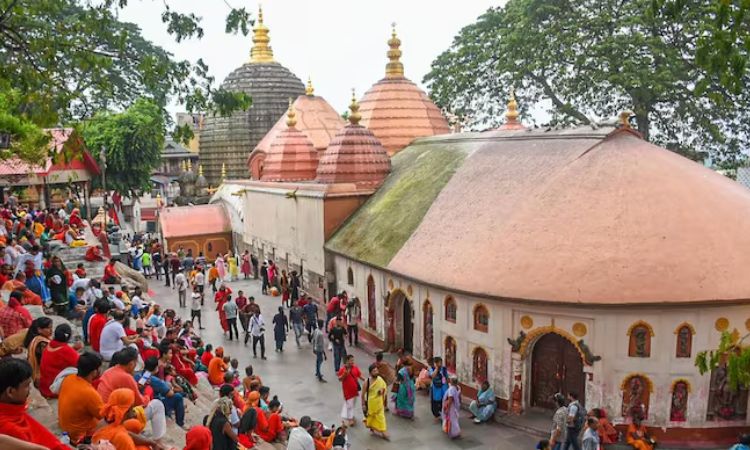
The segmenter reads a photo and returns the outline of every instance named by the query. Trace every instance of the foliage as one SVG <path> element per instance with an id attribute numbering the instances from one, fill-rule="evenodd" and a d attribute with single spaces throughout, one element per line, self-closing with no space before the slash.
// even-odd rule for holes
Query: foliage
<path id="1" fill-rule="evenodd" d="M 10 89 L 4 90 L 0 89 L 0 133 L 10 134 L 10 147 L 6 149 L 0 149 L 0 159 L 8 159 L 14 154 L 27 161 L 42 161 L 47 153 L 50 136 L 26 117 L 19 112 L 18 92 Z"/>
<path id="2" fill-rule="evenodd" d="M 106 188 L 120 193 L 126 197 L 149 189 L 151 172 L 159 165 L 164 142 L 165 123 L 159 106 L 149 99 L 138 99 L 130 108 L 120 113 L 100 113 L 81 126 L 82 132 L 89 149 L 94 155 L 98 155 L 102 148 L 106 150 Z"/>
<path id="3" fill-rule="evenodd" d="M 696 355 L 695 364 L 702 376 L 726 363 L 728 379 L 731 389 L 736 390 L 740 387 L 750 387 L 750 347 L 742 345 L 744 341 L 750 334 L 740 338 L 736 330 L 732 333 L 724 331 L 721 336 L 718 347 L 714 350 L 700 352 Z"/>
<path id="4" fill-rule="evenodd" d="M 740 149 L 750 144 L 750 93 L 747 89 L 737 92 L 726 89 L 719 78 L 697 64 L 696 40 L 705 34 L 706 21 L 710 20 L 711 6 L 704 2 L 683 2 L 678 21 L 666 14 L 655 14 L 652 0 L 589 0 L 577 1 L 511 0 L 503 7 L 492 8 L 460 32 L 449 49 L 437 57 L 424 80 L 437 104 L 474 129 L 496 126 L 501 120 L 509 90 L 516 87 L 521 112 L 547 110 L 551 117 L 548 126 L 580 125 L 609 119 L 624 110 L 633 110 L 636 127 L 646 139 L 696 159 L 708 153 L 717 161 L 731 161 L 738 157 Z M 746 74 L 743 83 L 750 81 Z"/>
<path id="5" fill-rule="evenodd" d="M 184 103 L 189 111 L 206 111 L 226 115 L 239 108 L 248 108 L 250 101 L 246 94 L 234 94 L 214 86 L 204 62 L 178 61 L 169 53 L 145 39 L 137 25 L 118 21 L 118 12 L 128 4 L 128 0 L 0 0 L 0 86 L 6 84 L 19 94 L 21 117 L 41 127 L 90 118 L 100 111 L 123 110 L 140 98 L 147 98 L 163 109 L 170 100 Z M 162 18 L 169 32 L 178 42 L 193 38 L 200 39 L 204 33 L 197 16 L 174 11 L 165 0 Z M 230 8 L 227 20 L 227 32 L 247 34 L 250 15 L 243 9 Z M 184 132 L 177 132 L 179 139 L 187 139 Z"/>

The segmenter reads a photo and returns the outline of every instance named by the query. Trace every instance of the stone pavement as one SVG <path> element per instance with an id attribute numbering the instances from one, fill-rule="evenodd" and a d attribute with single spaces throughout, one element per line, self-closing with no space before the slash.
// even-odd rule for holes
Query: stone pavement
<path id="1" fill-rule="evenodd" d="M 315 358 L 305 336 L 301 339 L 302 349 L 296 347 L 293 333 L 290 333 L 283 353 L 275 353 L 271 320 L 280 305 L 280 297 L 261 296 L 259 282 L 242 280 L 228 283 L 236 297 L 238 290 L 243 290 L 246 296 L 254 296 L 260 305 L 267 324 L 266 339 L 266 360 L 253 359 L 250 341 L 246 347 L 239 341 L 229 341 L 221 331 L 210 287 L 206 295 L 206 301 L 202 311 L 205 329 L 201 332 L 205 342 L 224 347 L 225 353 L 239 360 L 241 373 L 247 364 L 252 364 L 256 372 L 271 389 L 272 395 L 278 395 L 287 413 L 298 418 L 303 415 L 308 415 L 329 425 L 340 423 L 340 412 L 343 400 L 340 384 L 333 374 L 333 359 L 330 351 L 322 370 L 329 383 L 319 383 L 314 376 Z M 425 393 L 418 393 L 416 405 L 416 419 L 411 421 L 388 414 L 387 419 L 391 441 L 387 442 L 371 436 L 361 423 L 361 408 L 357 407 L 358 426 L 350 430 L 349 437 L 353 450 L 404 449 L 415 450 L 468 449 L 526 450 L 535 448 L 537 438 L 523 432 L 497 424 L 475 425 L 466 413 L 462 414 L 463 438 L 454 441 L 448 440 L 430 413 L 429 401 Z M 179 309 L 176 291 L 164 286 L 164 282 L 151 279 L 149 284 L 155 300 L 165 307 L 174 308 L 182 318 L 189 318 L 189 298 L 187 308 Z M 355 362 L 364 373 L 374 358 L 360 349 L 354 349 Z"/>

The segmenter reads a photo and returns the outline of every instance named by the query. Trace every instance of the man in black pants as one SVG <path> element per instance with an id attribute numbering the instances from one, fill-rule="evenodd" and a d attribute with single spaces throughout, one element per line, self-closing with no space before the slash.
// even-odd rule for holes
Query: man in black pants
<path id="1" fill-rule="evenodd" d="M 252 335 L 252 345 L 254 358 L 257 358 L 257 344 L 260 343 L 261 351 L 261 359 L 266 359 L 265 354 L 265 340 L 264 336 L 265 330 L 265 323 L 259 311 L 255 310 L 253 315 L 250 319 L 249 327 L 250 331 L 250 335 L 246 334 L 244 343 L 247 344 L 248 336 Z"/>
<path id="2" fill-rule="evenodd" d="M 237 325 L 238 311 L 238 307 L 235 301 L 231 295 L 227 295 L 227 300 L 223 307 L 227 320 L 229 331 L 229 340 L 232 341 L 233 339 L 233 334 L 239 341 L 239 337 Z"/>

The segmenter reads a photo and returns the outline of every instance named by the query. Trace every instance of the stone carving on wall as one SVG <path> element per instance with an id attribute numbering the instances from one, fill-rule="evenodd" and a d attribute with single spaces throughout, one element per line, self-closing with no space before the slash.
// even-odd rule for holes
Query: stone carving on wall
<path id="1" fill-rule="evenodd" d="M 683 422 L 687 420 L 687 413 L 689 389 L 689 385 L 687 381 L 683 380 L 678 380 L 673 384 L 672 391 L 672 398 L 670 410 L 670 420 L 676 422 Z"/>
<path id="2" fill-rule="evenodd" d="M 472 376 L 475 382 L 480 383 L 488 379 L 488 356 L 484 349 L 478 347 L 473 351 L 472 366 Z"/>
<path id="3" fill-rule="evenodd" d="M 448 336 L 445 340 L 445 365 L 451 372 L 455 373 L 456 369 L 456 355 L 457 351 L 456 342 L 452 337 Z"/>
<path id="4" fill-rule="evenodd" d="M 585 363 L 590 366 L 595 362 L 599 361 L 603 358 L 600 356 L 592 354 L 594 353 L 590 349 L 585 343 L 583 339 L 580 339 L 577 344 L 580 350 L 583 355 Z"/>
<path id="5" fill-rule="evenodd" d="M 629 340 L 628 356 L 632 357 L 650 357 L 651 343 L 651 339 L 654 334 L 650 325 L 644 322 L 640 321 L 632 325 L 628 330 Z"/>
<path id="6" fill-rule="evenodd" d="M 519 335 L 516 339 L 507 338 L 507 342 L 511 345 L 512 352 L 517 353 L 519 352 L 526 337 L 526 333 L 520 330 Z"/>
<path id="7" fill-rule="evenodd" d="M 434 336 L 433 319 L 434 315 L 431 303 L 427 299 L 423 306 L 423 322 L 424 326 L 423 341 L 423 351 L 425 360 L 433 357 L 433 348 Z"/>
<path id="8" fill-rule="evenodd" d="M 676 344 L 676 357 L 681 358 L 687 358 L 691 357 L 692 343 L 692 337 L 693 333 L 690 327 L 686 325 L 680 327 L 677 331 Z"/>
<path id="9" fill-rule="evenodd" d="M 712 371 L 707 412 L 707 420 L 731 420 L 744 421 L 746 417 L 748 398 L 748 390 L 741 388 L 735 390 L 729 385 L 728 374 L 726 366 L 720 366 Z"/>
<path id="10" fill-rule="evenodd" d="M 513 386 L 511 396 L 511 401 L 510 410 L 512 414 L 521 414 L 523 411 L 523 380 L 522 382 L 523 374 L 523 359 L 519 352 L 511 353 L 512 375 L 512 380 Z"/>
<path id="11" fill-rule="evenodd" d="M 623 417 L 629 417 L 637 414 L 644 418 L 648 418 L 650 394 L 652 385 L 650 381 L 645 375 L 635 374 L 627 377 L 622 383 L 621 388 L 623 392 L 622 405 L 622 409 L 621 413 Z"/>

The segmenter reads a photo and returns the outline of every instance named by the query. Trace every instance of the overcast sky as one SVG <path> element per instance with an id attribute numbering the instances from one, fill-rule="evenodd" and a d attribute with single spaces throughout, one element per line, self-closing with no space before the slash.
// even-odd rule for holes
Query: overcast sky
<path id="1" fill-rule="evenodd" d="M 271 44 L 276 60 L 288 68 L 304 82 L 311 76 L 317 95 L 323 96 L 338 111 L 344 111 L 349 103 L 352 88 L 356 88 L 358 98 L 373 84 L 384 76 L 391 22 L 395 22 L 402 46 L 405 75 L 419 85 L 435 57 L 448 47 L 460 29 L 469 24 L 490 7 L 503 4 L 503 0 L 466 0 L 462 2 L 439 0 L 269 0 L 263 2 L 264 22 L 270 29 Z M 137 23 L 147 38 L 174 54 L 176 58 L 193 61 L 202 57 L 219 83 L 227 74 L 247 61 L 252 43 L 251 36 L 229 35 L 224 32 L 227 4 L 252 10 L 255 18 L 258 2 L 235 0 L 182 0 L 167 0 L 171 8 L 184 12 L 192 12 L 201 17 L 205 36 L 201 39 L 178 43 L 166 33 L 166 27 L 161 21 L 164 0 L 130 0 L 129 5 L 121 14 L 121 20 Z M 175 111 L 183 109 L 176 105 L 169 109 Z"/>

